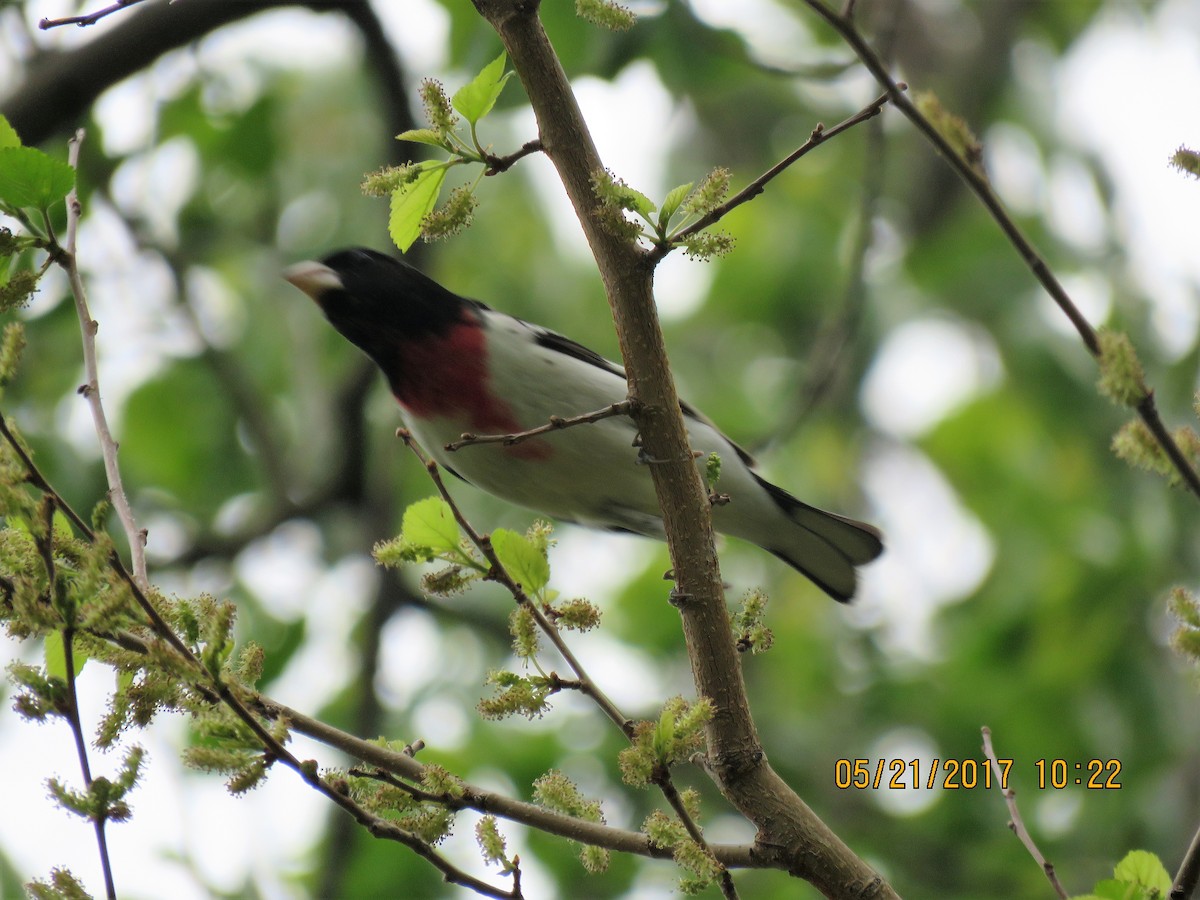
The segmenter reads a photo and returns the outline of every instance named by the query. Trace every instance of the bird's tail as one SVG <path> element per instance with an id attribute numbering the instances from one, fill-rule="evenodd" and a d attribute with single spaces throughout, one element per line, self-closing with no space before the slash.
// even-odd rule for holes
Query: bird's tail
<path id="1" fill-rule="evenodd" d="M 879 530 L 870 525 L 807 505 L 784 490 L 754 475 L 795 528 L 782 529 L 762 546 L 806 576 L 839 602 L 848 602 L 855 592 L 857 583 L 855 567 L 876 559 L 883 551 L 882 536 Z"/>

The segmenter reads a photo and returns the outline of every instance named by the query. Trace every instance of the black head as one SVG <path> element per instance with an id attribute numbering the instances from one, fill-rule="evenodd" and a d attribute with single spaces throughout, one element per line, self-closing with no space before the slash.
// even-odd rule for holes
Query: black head
<path id="1" fill-rule="evenodd" d="M 463 309 L 469 302 L 446 289 L 411 266 L 390 256 L 363 247 L 337 251 L 320 261 L 301 262 L 285 270 L 284 277 L 315 300 L 335 328 L 386 368 L 383 361 L 393 356 L 404 342 L 442 334 L 462 317 Z"/>

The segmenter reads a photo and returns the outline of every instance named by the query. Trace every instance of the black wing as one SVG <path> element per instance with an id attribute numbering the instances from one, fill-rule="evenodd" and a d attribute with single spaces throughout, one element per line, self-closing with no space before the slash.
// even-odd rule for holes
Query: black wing
<path id="1" fill-rule="evenodd" d="M 524 323 L 534 331 L 536 343 L 540 346 L 559 352 L 607 371 L 624 379 L 626 375 L 624 369 L 590 349 L 555 332 L 544 329 L 529 323 Z"/>
<path id="2" fill-rule="evenodd" d="M 588 348 L 555 332 L 526 323 L 534 331 L 536 344 L 560 352 L 619 376 L 623 379 L 627 376 L 624 369 Z M 742 462 L 752 469 L 755 465 L 754 457 L 722 433 L 713 422 L 689 404 L 681 400 L 680 407 L 685 416 L 704 423 L 721 434 Z"/>

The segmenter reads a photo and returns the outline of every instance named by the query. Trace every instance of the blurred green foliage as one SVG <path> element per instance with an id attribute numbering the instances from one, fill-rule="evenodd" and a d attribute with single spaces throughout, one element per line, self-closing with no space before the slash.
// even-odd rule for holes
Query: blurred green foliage
<path id="1" fill-rule="evenodd" d="M 1001 795 L 975 788 L 880 801 L 879 792 L 837 789 L 835 760 L 917 753 L 980 760 L 980 726 L 990 725 L 1031 831 L 1072 892 L 1083 892 L 1135 847 L 1155 851 L 1172 870 L 1195 829 L 1200 788 L 1194 679 L 1168 648 L 1164 596 L 1174 582 L 1194 580 L 1199 562 L 1190 527 L 1196 500 L 1114 460 L 1107 445 L 1123 414 L 1095 392 L 1096 371 L 1081 344 L 1047 325 L 1032 278 L 992 223 L 898 116 L 890 113 L 816 151 L 722 223 L 738 241 L 733 254 L 706 264 L 686 311 L 666 318 L 673 364 L 691 402 L 760 454 L 772 478 L 812 503 L 873 518 L 855 484 L 869 461 L 901 448 L 927 460 L 990 539 L 993 561 L 978 586 L 932 607 L 923 652 L 898 646 L 895 621 L 929 606 L 920 577 L 877 580 L 849 612 L 753 548 L 729 541 L 724 555 L 735 598 L 758 582 L 767 588 L 775 649 L 743 660 L 757 721 L 771 762 L 833 829 L 908 896 L 950 898 L 1046 896 L 1046 880 L 1008 829 Z M 324 627 L 301 608 L 265 607 L 243 565 L 278 525 L 299 517 L 320 526 L 322 571 L 396 533 L 404 505 L 431 493 L 425 474 L 392 435 L 398 419 L 380 379 L 365 380 L 356 354 L 278 274 L 283 265 L 353 243 L 387 247 L 386 204 L 359 195 L 360 178 L 396 155 L 364 57 L 349 51 L 333 65 L 253 65 L 252 91 L 218 67 L 198 66 L 153 102 L 147 140 L 129 153 L 103 153 L 113 122 L 95 113 L 80 172 L 86 210 L 108 212 L 80 246 L 101 323 L 102 366 L 121 358 L 122 390 L 114 392 L 124 477 L 149 533 L 154 577 L 231 596 L 240 608 L 239 633 L 266 646 L 265 693 Z M 461 738 L 423 750 L 423 758 L 528 799 L 534 779 L 557 767 L 609 802 L 610 822 L 636 827 L 661 798 L 621 787 L 615 758 L 627 742 L 592 709 L 559 696 L 541 721 L 485 721 L 474 713 L 486 670 L 512 664 L 505 626 L 512 600 L 488 585 L 429 605 L 406 573 L 405 588 L 356 584 L 355 657 L 369 660 L 366 672 L 337 672 L 325 707 L 305 710 L 367 736 L 411 741 L 432 700 L 466 710 Z M 766 62 L 740 33 L 706 23 L 693 6 L 669 0 L 627 33 L 602 32 L 574 18 L 569 3 L 543 3 L 546 26 L 570 76 L 612 79 L 647 60 L 682 117 L 625 123 L 632 132 L 661 134 L 669 185 L 698 179 L 718 164 L 734 170 L 734 191 L 802 142 L 817 121 L 834 122 L 857 109 L 851 56 L 810 16 L 780 5 L 810 37 L 790 71 Z M 987 142 L 990 124 L 1017 123 L 1043 156 L 1073 157 L 1109 202 L 1108 175 L 1039 116 L 1015 75 L 1012 48 L 1023 40 L 1061 57 L 1103 9 L 1099 3 L 1008 4 L 906 5 L 899 24 L 880 3 L 863 14 L 915 86 L 932 89 Z M 420 258 L 447 287 L 558 330 L 615 357 L 610 318 L 595 271 L 546 210 L 532 182 L 548 165 L 534 157 L 479 186 L 481 205 L 468 232 Z M 859 389 L 886 337 L 907 321 L 948 316 L 986 334 L 1000 358 L 1002 378 L 914 437 L 880 434 L 863 415 Z M 104 495 L 103 470 L 77 423 L 78 337 L 64 285 L 51 281 L 27 311 L 27 362 L 4 400 L 54 484 L 81 509 Z M 690 684 L 676 614 L 666 601 L 666 551 L 630 553 L 617 588 L 587 594 L 605 610 L 602 634 L 624 654 L 605 667 L 606 643 L 585 643 L 584 657 L 645 717 Z M 1020 222 L 1063 273 L 1093 270 L 1114 284 L 1113 322 L 1131 333 L 1169 423 L 1189 416 L 1197 349 L 1171 354 L 1154 336 L 1148 287 L 1135 279 L 1115 216 L 1104 220 L 1104 249 L 1089 256 L 1058 241 L 1048 223 L 1029 215 Z M 453 896 L 432 868 L 404 849 L 343 827 L 332 809 L 326 839 L 310 853 L 302 888 L 314 896 Z M 528 833 L 520 850 L 568 896 L 610 897 L 673 885 L 667 865 L 615 856 L 606 873 L 586 876 L 566 842 Z M 435 622 L 438 677 L 411 686 L 403 703 L 374 695 L 378 634 L 386 622 Z M 409 71 L 409 97 L 426 74 L 457 84 L 497 54 L 497 40 L 466 3 L 444 1 L 449 73 Z M 151 221 L 160 172 L 132 189 L 117 176 L 168 142 L 184 142 L 196 168 L 166 226 Z M 1037 790 L 1034 761 L 1120 759 L 1121 790 Z M 490 138 L 504 154 L 533 137 L 516 82 L 500 97 Z M 702 819 L 715 841 L 749 841 L 705 778 L 683 767 L 678 781 L 703 791 Z M 534 516 L 453 485 L 476 527 L 525 529 Z M 815 896 L 807 886 L 777 873 L 736 873 L 742 896 Z M 894 520 L 907 531 L 897 545 L 957 565 L 921 533 L 945 534 L 917 510 Z M 879 182 L 865 258 L 855 256 L 866 186 Z M 552 556 L 574 582 L 589 583 L 588 558 Z M 620 683 L 624 658 L 656 676 L 646 685 Z M 124 273 L 136 245 L 135 272 L 113 287 L 98 284 L 117 262 Z M 813 387 L 815 361 L 829 357 L 833 376 Z M 155 365 L 138 367 L 127 358 L 156 345 Z M 169 280 L 137 280 L 149 264 L 171 272 Z M 383 647 L 382 669 L 404 644 Z M 0 887 L 15 880 L 0 857 Z M 4 741 L 24 727 L 6 718 Z"/>

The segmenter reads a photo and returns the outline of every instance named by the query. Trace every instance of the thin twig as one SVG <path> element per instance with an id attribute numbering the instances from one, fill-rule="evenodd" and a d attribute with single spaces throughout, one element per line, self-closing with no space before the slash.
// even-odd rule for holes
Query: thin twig
<path id="1" fill-rule="evenodd" d="M 773 440 L 778 441 L 798 428 L 846 368 L 846 358 L 851 339 L 861 318 L 866 297 L 865 274 L 868 256 L 874 244 L 876 216 L 885 182 L 887 141 L 882 116 L 867 122 L 860 179 L 861 190 L 857 220 L 848 257 L 847 276 L 838 311 L 810 343 L 808 370 L 790 411 L 785 411 L 782 427 L 777 427 Z M 894 4 L 880 14 L 881 26 L 877 32 L 884 58 L 890 61 L 903 8 L 902 4 Z M 854 0 L 848 0 L 842 16 L 852 17 Z"/>
<path id="2" fill-rule="evenodd" d="M 633 724 L 595 684 L 566 644 L 557 628 L 528 596 L 521 585 L 513 579 L 500 561 L 487 537 L 478 533 L 460 510 L 441 477 L 438 463 L 426 455 L 408 430 L 400 429 L 396 433 L 427 470 L 439 493 L 451 508 L 457 522 L 469 539 L 483 554 L 491 569 L 489 576 L 507 589 L 518 603 L 528 609 L 543 632 L 551 642 L 581 683 L 581 691 L 594 699 L 607 717 L 617 725 L 628 738 L 633 736 Z"/>
<path id="3" fill-rule="evenodd" d="M 53 500 L 54 504 L 91 543 L 96 543 L 96 536 L 92 529 L 82 518 L 50 484 L 8 427 L 6 416 L 0 411 L 0 435 L 7 441 L 26 469 L 28 481 Z M 202 669 L 201 664 L 192 655 L 184 643 L 173 631 L 150 601 L 115 549 L 109 554 L 109 565 L 131 590 L 135 600 L 149 620 L 153 630 L 169 644 L 173 650 Z"/>
<path id="4" fill-rule="evenodd" d="M 631 853 L 649 858 L 666 859 L 672 857 L 672 849 L 653 846 L 645 833 L 578 819 L 462 781 L 462 795 L 446 803 L 456 809 L 469 808 L 482 813 L 495 815 L 547 833 L 618 852 Z M 247 691 L 246 703 L 260 715 L 271 720 L 286 720 L 291 731 L 299 733 L 408 782 L 423 782 L 426 767 L 415 758 L 416 751 L 425 745 L 417 740 L 400 751 L 358 737 L 261 694 Z M 769 859 L 749 844 L 714 844 L 708 848 L 723 865 L 732 868 L 765 868 L 771 865 Z M 87 634 L 133 653 L 148 655 L 152 645 L 143 637 L 127 632 L 108 633 L 89 630 Z M 404 790 L 423 799 L 433 799 L 437 797 L 409 784 Z M 213 702 L 219 702 L 216 693 L 200 685 L 199 690 Z"/>
<path id="5" fill-rule="evenodd" d="M 1008 786 L 1006 778 L 993 748 L 990 728 L 984 726 L 981 730 L 984 752 L 993 770 L 996 782 L 1004 797 L 1010 816 L 1008 826 L 1017 836 L 1041 868 L 1061 900 L 1068 900 L 1069 894 L 1058 880 L 1053 864 L 1045 859 L 1024 824 L 1019 812 L 1015 798 L 1015 790 Z"/>
<path id="6" fill-rule="evenodd" d="M 873 242 L 876 214 L 884 182 L 886 140 L 881 117 L 868 124 L 861 177 L 861 196 L 849 256 L 847 279 L 835 312 L 810 342 L 807 369 L 792 401 L 783 412 L 778 425 L 761 445 L 749 447 L 753 453 L 762 450 L 762 444 L 779 442 L 795 433 L 844 373 L 851 338 L 862 315 L 865 298 L 865 267 Z"/>
<path id="7" fill-rule="evenodd" d="M 68 702 L 63 714 L 71 730 L 86 792 L 91 795 L 93 782 L 78 699 L 74 650 L 75 629 L 73 622 L 65 622 L 60 636 L 63 643 L 65 676 L 68 695 Z M 34 537 L 35 543 L 39 550 L 47 579 L 48 591 L 60 597 L 65 588 L 58 577 L 53 545 L 55 504 L 50 496 L 43 496 L 43 533 Z M 115 883 L 106 838 L 106 816 L 93 816 L 92 821 L 108 900 L 116 900 Z"/>
<path id="8" fill-rule="evenodd" d="M 834 28 L 881 85 L 885 86 L 892 102 L 935 147 L 981 202 L 1021 257 L 1035 278 L 1072 323 L 1089 352 L 1098 359 L 1100 355 L 1100 345 L 1096 332 L 1041 256 L 1007 212 L 982 171 L 962 156 L 904 94 L 905 86 L 892 78 L 884 62 L 850 20 L 840 15 L 820 0 L 803 0 L 808 6 Z M 1192 493 L 1200 499 L 1200 476 L 1162 423 L 1151 389 L 1136 406 L 1138 414 L 1153 434 Z"/>
<path id="9" fill-rule="evenodd" d="M 1193 836 L 1192 840 L 1175 877 L 1169 896 L 1169 900 L 1190 900 L 1200 879 L 1200 829 Z"/>
<path id="10" fill-rule="evenodd" d="M 108 557 L 109 565 L 128 586 L 135 601 L 151 622 L 153 631 L 170 645 L 193 673 L 194 686 L 208 696 L 218 699 L 246 725 L 262 745 L 267 759 L 280 762 L 298 774 L 305 782 L 349 813 L 374 836 L 402 843 L 434 865 L 449 882 L 462 885 L 486 896 L 517 900 L 521 894 L 496 888 L 458 869 L 423 840 L 395 824 L 367 811 L 320 776 L 314 763 L 301 762 L 267 729 L 223 680 L 209 673 L 203 663 L 195 656 L 162 618 L 115 550 Z M 80 530 L 90 542 L 96 542 L 95 534 L 51 486 L 8 428 L 4 416 L 0 412 L 0 433 L 8 442 L 26 468 L 28 481 L 41 490 Z M 136 644 L 136 639 L 127 634 L 119 643 L 127 648 Z"/>
<path id="11" fill-rule="evenodd" d="M 500 443 L 506 446 L 511 446 L 549 432 L 560 430 L 579 425 L 593 423 L 611 417 L 630 414 L 633 404 L 629 399 L 592 412 L 570 417 L 551 416 L 546 424 L 525 431 L 506 434 L 496 434 L 478 435 L 471 433 L 464 433 L 459 440 L 444 445 L 444 449 L 451 452 L 476 444 Z"/>
<path id="12" fill-rule="evenodd" d="M 86 382 L 78 389 L 88 403 L 101 449 L 109 490 L 109 496 L 129 543 L 134 580 L 143 592 L 149 589 L 144 550 L 146 534 L 138 528 L 123 485 L 117 458 L 118 446 L 111 433 L 100 395 L 95 336 L 99 326 L 91 316 L 88 306 L 85 287 L 79 272 L 76 251 L 76 240 L 81 213 L 77 182 L 67 197 L 67 228 L 65 245 L 51 254 L 67 274 L 81 327 Z M 81 144 L 85 136 L 84 129 L 78 129 L 70 141 L 68 163 L 77 171 Z"/>
<path id="13" fill-rule="evenodd" d="M 652 780 L 657 784 L 692 840 L 699 846 L 703 848 L 712 856 L 712 852 L 698 825 L 694 820 L 674 784 L 666 767 L 660 767 Z M 718 882 L 723 896 L 728 900 L 737 900 L 738 894 L 729 869 L 713 856 L 721 870 Z"/>
<path id="14" fill-rule="evenodd" d="M 671 858 L 673 850 L 652 845 L 645 833 L 582 820 L 464 782 L 460 800 L 465 807 L 520 823 L 544 832 L 615 851 L 660 859 Z M 287 719 L 293 730 L 408 781 L 421 781 L 425 767 L 410 755 L 357 737 L 260 695 L 255 700 L 264 714 Z M 767 868 L 771 864 L 750 845 L 718 844 L 707 848 L 723 865 L 732 868 Z"/>
<path id="15" fill-rule="evenodd" d="M 116 12 L 140 2 L 142 0 L 116 0 L 116 2 L 109 6 L 90 14 L 52 19 L 48 18 L 41 19 L 38 24 L 39 29 L 46 30 L 61 26 L 74 24 L 80 27 L 85 27 L 95 24 L 102 19 Z"/>
<path id="16" fill-rule="evenodd" d="M 541 139 L 534 139 L 525 143 L 520 149 L 504 157 L 497 157 L 485 152 L 484 157 L 488 166 L 484 172 L 484 176 L 492 176 L 505 172 L 518 161 L 524 157 L 543 150 L 543 145 Z"/>
<path id="17" fill-rule="evenodd" d="M 634 739 L 634 725 L 589 676 L 567 645 L 558 628 L 507 571 L 497 556 L 489 538 L 477 532 L 458 507 L 441 478 L 438 463 L 427 456 L 407 430 L 399 429 L 397 434 L 424 465 L 440 494 L 450 507 L 457 522 L 490 565 L 489 577 L 501 584 L 510 592 L 519 605 L 523 605 L 575 674 L 578 681 L 565 682 L 553 675 L 557 688 L 570 687 L 590 697 L 630 741 Z M 663 768 L 657 783 L 696 843 L 713 855 L 698 826 L 680 800 L 668 769 Z M 543 429 L 550 430 L 622 413 L 621 406 L 626 414 L 633 404 L 630 400 L 593 413 L 575 417 L 571 420 L 558 419 L 562 424 L 556 425 L 554 417 Z M 720 882 L 727 898 L 736 897 L 731 877 L 725 871 Z"/>
<path id="18" fill-rule="evenodd" d="M 64 649 L 65 673 L 70 699 L 67 715 L 74 737 L 86 790 L 90 794 L 92 790 L 92 781 L 81 717 L 79 709 L 73 644 L 75 631 L 73 627 L 66 627 L 61 634 Z M 117 894 L 107 842 L 106 829 L 107 815 L 99 815 L 92 818 L 105 885 L 106 897 L 110 900 L 116 900 Z"/>
<path id="19" fill-rule="evenodd" d="M 762 193 L 768 183 L 805 155 L 830 139 L 880 114 L 884 105 L 892 98 L 891 93 L 884 93 L 858 112 L 829 129 L 818 123 L 811 132 L 809 137 L 801 146 L 750 183 L 731 199 L 716 207 L 692 224 L 670 237 L 673 245 L 713 225 L 731 211 Z M 670 249 L 669 245 L 659 244 L 649 253 L 653 260 L 661 259 Z"/>

